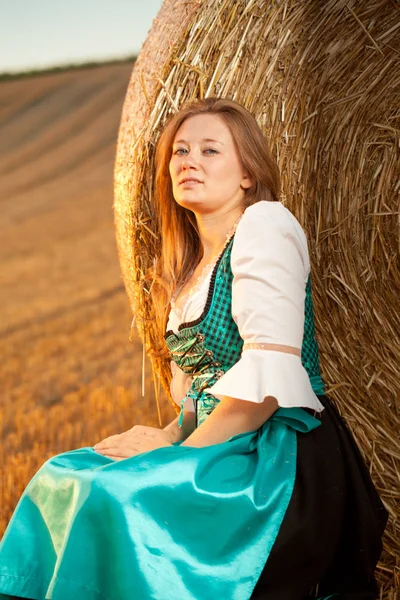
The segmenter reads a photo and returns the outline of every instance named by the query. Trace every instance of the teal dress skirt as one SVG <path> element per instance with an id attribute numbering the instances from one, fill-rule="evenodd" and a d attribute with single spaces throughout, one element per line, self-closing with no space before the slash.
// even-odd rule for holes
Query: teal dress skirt
<path id="1" fill-rule="evenodd" d="M 223 443 L 201 448 L 176 445 L 151 451 L 117 462 L 86 448 L 64 453 L 47 461 L 27 486 L 0 544 L 0 599 L 19 598 L 66 600 L 208 600 L 212 598 L 224 600 L 298 600 L 309 598 L 373 599 L 377 597 L 374 569 L 381 550 L 381 539 L 387 516 L 352 437 L 335 409 L 326 397 L 321 395 L 325 410 L 317 418 L 304 409 L 280 409 L 258 430 L 235 436 Z"/>

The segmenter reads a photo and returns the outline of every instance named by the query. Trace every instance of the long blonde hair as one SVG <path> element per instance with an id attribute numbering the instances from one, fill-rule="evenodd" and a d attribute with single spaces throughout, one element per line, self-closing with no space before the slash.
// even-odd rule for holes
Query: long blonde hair
<path id="1" fill-rule="evenodd" d="M 160 356 L 166 352 L 164 337 L 170 306 L 171 299 L 177 287 L 185 282 L 201 260 L 203 252 L 195 215 L 178 204 L 173 197 L 172 186 L 169 170 L 173 141 L 180 126 L 187 119 L 198 114 L 207 113 L 216 114 L 223 118 L 230 130 L 237 147 L 242 164 L 254 182 L 251 187 L 245 190 L 243 209 L 261 200 L 278 200 L 280 191 L 280 177 L 278 167 L 269 150 L 267 141 L 253 116 L 241 105 L 231 100 L 217 97 L 209 97 L 186 105 L 169 120 L 158 141 L 155 158 L 156 169 L 154 186 L 155 212 L 161 237 L 161 254 L 157 259 L 155 268 L 149 274 L 152 280 L 152 300 L 156 332 L 156 337 L 160 342 L 160 346 L 154 353 Z"/>

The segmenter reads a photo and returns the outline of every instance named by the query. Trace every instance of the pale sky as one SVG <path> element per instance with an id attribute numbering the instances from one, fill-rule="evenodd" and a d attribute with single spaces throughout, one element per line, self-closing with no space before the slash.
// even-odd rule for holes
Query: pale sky
<path id="1" fill-rule="evenodd" d="M 161 6 L 163 0 L 0 0 L 0 73 L 51 67 L 66 64 L 117 58 L 138 53 Z"/>

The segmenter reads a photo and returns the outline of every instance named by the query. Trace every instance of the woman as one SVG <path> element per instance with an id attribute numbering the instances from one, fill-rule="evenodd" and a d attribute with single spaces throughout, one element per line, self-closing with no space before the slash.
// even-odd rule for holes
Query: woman
<path id="1" fill-rule="evenodd" d="M 29 484 L 7 529 L 0 552 L 0 592 L 25 598 L 144 599 L 170 600 L 235 599 L 301 600 L 307 598 L 375 599 L 374 569 L 381 550 L 381 539 L 387 516 L 351 435 L 324 394 L 314 330 L 309 259 L 305 235 L 295 217 L 279 203 L 279 173 L 254 118 L 241 106 L 229 100 L 211 98 L 189 105 L 171 119 L 159 140 L 156 157 L 156 211 L 163 237 L 152 289 L 155 320 L 161 349 L 167 349 L 173 362 L 172 396 L 181 407 L 180 415 L 163 430 L 140 426 L 106 439 L 94 446 L 59 455 L 47 462 Z"/>

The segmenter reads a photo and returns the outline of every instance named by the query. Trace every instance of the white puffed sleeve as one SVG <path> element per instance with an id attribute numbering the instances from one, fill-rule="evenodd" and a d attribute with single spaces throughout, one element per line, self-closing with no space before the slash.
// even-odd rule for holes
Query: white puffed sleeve
<path id="1" fill-rule="evenodd" d="M 313 390 L 307 373 L 302 364 L 300 356 L 286 351 L 266 349 L 260 349 L 259 344 L 275 344 L 301 350 L 304 328 L 305 289 L 310 269 L 309 258 L 305 234 L 296 218 L 279 202 L 261 201 L 247 208 L 237 228 L 231 254 L 231 265 L 233 274 L 232 293 L 232 314 L 245 345 L 240 360 L 213 385 L 207 391 L 219 398 L 225 396 L 260 403 L 268 396 L 274 396 L 281 407 L 307 407 L 321 412 L 323 408 Z M 247 348 L 249 344 L 259 345 L 257 349 Z"/>

